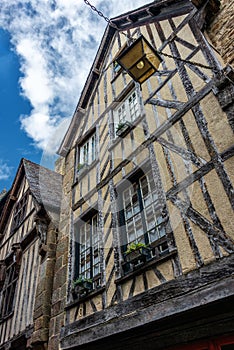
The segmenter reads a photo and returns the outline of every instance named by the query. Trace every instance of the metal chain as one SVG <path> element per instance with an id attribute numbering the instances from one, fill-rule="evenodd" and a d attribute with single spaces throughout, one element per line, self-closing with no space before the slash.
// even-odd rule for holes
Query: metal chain
<path id="1" fill-rule="evenodd" d="M 119 31 L 119 30 L 118 26 L 114 23 L 100 11 L 87 0 L 84 0 L 85 4 L 86 4 L 95 12 L 101 17 L 111 26 Z M 120 33 L 122 34 L 129 39 L 132 40 L 132 38 L 130 36 L 123 32 Z"/>
<path id="2" fill-rule="evenodd" d="M 201 67 L 207 69 L 215 69 L 215 67 L 211 67 L 198 62 L 195 62 L 177 57 L 161 52 L 163 51 L 158 51 L 158 53 L 167 57 L 173 58 L 173 59 L 187 63 L 193 65 Z M 119 30 L 118 26 L 114 23 L 100 11 L 87 0 L 84 0 L 85 4 L 86 4 L 95 12 L 101 17 L 111 26 L 119 31 Z M 128 39 L 132 41 L 134 39 L 122 31 L 121 30 L 121 34 L 125 35 Z"/>
<path id="3" fill-rule="evenodd" d="M 188 60 L 173 56 L 173 55 L 168 54 L 164 53 L 161 51 L 156 51 L 160 54 L 159 55 L 167 56 L 166 57 L 172 58 L 178 61 L 184 62 L 189 64 L 201 67 L 201 68 L 210 69 L 212 70 L 213 68 L 215 71 L 215 67 L 208 66 L 201 63 Z"/>
<path id="4" fill-rule="evenodd" d="M 101 17 L 104 18 L 105 21 L 109 24 L 116 29 L 119 29 L 113 22 L 100 11 L 87 0 L 84 0 L 85 4 L 86 4 L 95 12 Z"/>

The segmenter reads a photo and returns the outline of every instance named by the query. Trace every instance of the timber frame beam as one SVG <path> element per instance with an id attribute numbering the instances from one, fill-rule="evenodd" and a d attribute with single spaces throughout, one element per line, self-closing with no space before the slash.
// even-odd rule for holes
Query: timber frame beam
<path id="1" fill-rule="evenodd" d="M 189 334 L 196 340 L 203 336 L 208 336 L 210 331 L 214 324 L 219 325 L 221 321 L 223 325 L 221 328 L 217 327 L 217 334 L 231 331 L 234 316 L 231 305 L 234 305 L 234 297 L 232 287 L 233 255 L 231 255 L 205 266 L 198 270 L 192 271 L 188 274 L 180 277 L 167 283 L 142 293 L 108 309 L 93 314 L 85 318 L 71 324 L 65 325 L 61 332 L 61 347 L 63 350 L 72 349 L 105 349 L 109 349 L 111 344 L 113 345 L 112 349 L 122 349 L 126 347 L 133 349 L 140 349 L 134 341 L 136 332 L 140 332 L 142 338 L 145 333 L 148 340 L 149 333 L 154 345 L 157 344 L 157 349 L 162 349 L 173 344 L 169 342 L 175 341 L 176 329 L 180 328 L 184 331 L 183 337 Z M 197 331 L 194 333 L 194 325 L 190 324 L 190 332 L 186 333 L 189 327 L 188 321 L 191 323 L 191 314 L 193 314 L 193 323 L 197 323 Z M 204 320 L 201 316 L 200 311 L 204 313 Z M 153 345 L 146 348 L 152 350 Z M 168 332 L 173 336 L 168 338 Z M 69 320 L 69 311 L 66 318 Z M 177 342 L 182 340 L 177 338 Z M 99 348 L 99 339 L 101 344 Z M 93 339 L 92 343 L 89 339 Z"/>

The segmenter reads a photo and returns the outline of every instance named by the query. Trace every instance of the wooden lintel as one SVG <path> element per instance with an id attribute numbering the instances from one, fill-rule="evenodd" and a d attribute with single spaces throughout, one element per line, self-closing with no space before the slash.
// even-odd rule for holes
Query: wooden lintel
<path id="1" fill-rule="evenodd" d="M 116 305 L 69 324 L 61 329 L 60 340 L 62 349 L 85 349 L 105 350 L 110 349 L 119 350 L 127 347 L 130 349 L 139 348 L 139 338 L 144 337 L 149 350 L 155 349 L 155 343 L 158 349 L 165 349 L 165 339 L 171 340 L 172 333 L 178 338 L 178 334 L 181 334 L 181 329 L 171 331 L 173 327 L 182 327 L 183 323 L 185 333 L 188 329 L 188 325 L 193 330 L 193 335 L 199 324 L 200 326 L 197 337 L 205 335 L 200 333 L 207 329 L 208 322 L 209 324 L 209 333 L 212 326 L 215 333 L 218 328 L 213 326 L 229 309 L 229 313 L 225 320 L 223 329 L 227 330 L 227 325 L 226 320 L 231 319 L 233 300 L 233 292 L 231 286 L 233 283 L 231 276 L 233 269 L 233 257 L 227 257 L 217 262 L 214 262 L 199 269 L 191 272 L 187 276 L 182 276 L 121 302 Z M 162 336 L 162 332 L 168 332 L 167 337 Z M 187 315 L 188 321 L 180 320 Z M 138 341 L 138 345 L 133 346 L 134 340 Z M 213 321 L 206 322 L 211 316 Z M 151 346 L 149 343 L 150 339 L 152 342 Z M 115 337 L 114 341 L 110 338 Z M 201 306 L 201 300 L 204 301 Z M 141 340 L 141 344 L 145 343 Z"/>

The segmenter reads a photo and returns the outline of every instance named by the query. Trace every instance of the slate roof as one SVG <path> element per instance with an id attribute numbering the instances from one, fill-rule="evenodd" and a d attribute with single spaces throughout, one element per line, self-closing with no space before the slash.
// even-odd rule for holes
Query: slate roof
<path id="1" fill-rule="evenodd" d="M 3 228 L 7 221 L 15 201 L 19 187 L 24 176 L 25 176 L 28 182 L 30 191 L 33 197 L 37 204 L 45 209 L 48 215 L 53 222 L 57 225 L 59 221 L 61 199 L 62 197 L 62 175 L 26 159 L 22 158 L 18 170 L 11 188 L 8 192 L 2 199 L 0 202 L 0 233 L 2 232 Z"/>
<path id="2" fill-rule="evenodd" d="M 51 170 L 30 161 L 25 159 L 23 159 L 24 168 L 26 177 L 29 183 L 29 186 L 32 194 L 38 203 L 38 204 L 42 205 L 46 208 L 57 211 L 60 207 L 62 188 L 62 176 L 59 174 Z"/>

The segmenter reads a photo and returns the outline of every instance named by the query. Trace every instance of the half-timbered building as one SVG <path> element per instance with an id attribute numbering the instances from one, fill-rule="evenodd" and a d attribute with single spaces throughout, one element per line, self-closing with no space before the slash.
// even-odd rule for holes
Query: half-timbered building
<path id="1" fill-rule="evenodd" d="M 0 323 L 0 350 L 11 349 L 20 350 L 29 349 L 33 345 L 35 349 L 42 349 L 48 342 L 51 299 L 55 258 L 57 230 L 61 193 L 61 175 L 22 158 L 15 179 L 11 188 L 1 200 L 0 205 Z"/>
<path id="2" fill-rule="evenodd" d="M 219 1 L 158 0 L 113 19 L 107 27 L 69 128 L 58 152 L 64 159 L 64 203 L 61 213 L 54 288 L 52 303 L 53 314 L 50 331 L 50 349 L 110 349 L 186 349 L 234 349 L 234 326 L 233 309 L 234 303 L 233 264 L 234 239 L 233 228 L 233 69 L 224 63 L 222 58 L 209 42 L 206 29 L 219 10 Z M 132 49 L 142 39 L 146 53 L 159 55 L 160 66 L 142 83 L 140 70 L 147 70 L 145 56 L 135 59 L 142 48 Z M 132 63 L 129 75 L 120 63 L 119 58 L 127 50 L 131 56 L 126 59 Z M 138 83 L 133 78 L 134 74 L 138 76 Z"/>

